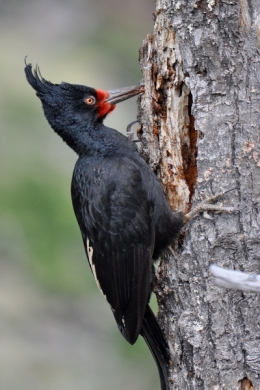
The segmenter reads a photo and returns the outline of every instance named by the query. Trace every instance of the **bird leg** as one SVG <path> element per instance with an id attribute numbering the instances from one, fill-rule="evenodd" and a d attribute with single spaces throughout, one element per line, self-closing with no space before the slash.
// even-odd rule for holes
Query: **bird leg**
<path id="1" fill-rule="evenodd" d="M 233 207 L 225 207 L 217 205 L 211 204 L 211 203 L 215 201 L 227 193 L 237 188 L 232 188 L 232 189 L 219 193 L 202 201 L 201 203 L 188 213 L 184 215 L 184 223 L 186 223 L 192 219 L 199 213 L 203 211 L 210 211 L 210 210 L 215 211 L 224 212 L 222 211 L 231 212 L 238 211 L 238 209 Z"/>

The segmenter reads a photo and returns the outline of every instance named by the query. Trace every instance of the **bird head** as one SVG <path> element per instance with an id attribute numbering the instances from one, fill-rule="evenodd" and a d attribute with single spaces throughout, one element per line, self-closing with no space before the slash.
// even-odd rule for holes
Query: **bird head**
<path id="1" fill-rule="evenodd" d="M 82 85 L 71 84 L 64 82 L 57 84 L 53 84 L 42 77 L 37 66 L 34 71 L 31 64 L 26 64 L 25 71 L 26 77 L 29 83 L 36 92 L 42 103 L 45 115 L 51 126 L 58 132 L 60 127 L 75 125 L 86 126 L 90 123 L 103 122 L 104 118 L 115 109 L 116 104 L 130 98 L 143 92 L 144 90 L 143 86 L 138 86 L 128 87 L 110 91 L 96 89 Z"/>

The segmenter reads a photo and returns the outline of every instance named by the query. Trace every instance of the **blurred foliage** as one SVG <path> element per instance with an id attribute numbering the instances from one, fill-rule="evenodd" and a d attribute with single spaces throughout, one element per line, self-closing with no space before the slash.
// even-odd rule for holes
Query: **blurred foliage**
<path id="1" fill-rule="evenodd" d="M 39 280 L 42 283 L 49 289 L 70 292 L 81 292 L 85 290 L 87 274 L 86 267 L 78 259 L 82 258 L 83 247 L 80 238 L 80 234 L 75 222 L 70 200 L 67 195 L 69 191 L 65 187 L 63 181 L 49 170 L 40 164 L 36 164 L 35 169 L 39 168 L 34 177 L 30 176 L 23 176 L 10 183 L 10 187 L 6 187 L 1 190 L 0 197 L 1 208 L 5 210 L 10 210 L 14 214 L 19 225 L 23 227 L 23 235 L 30 248 L 27 261 L 27 265 Z"/>
<path id="2" fill-rule="evenodd" d="M 0 155 L 1 178 L 0 185 L 0 265 L 3 258 L 20 265 L 30 276 L 32 281 L 45 292 L 75 299 L 82 296 L 88 305 L 89 299 L 99 293 L 87 263 L 80 233 L 73 211 L 70 196 L 70 182 L 76 156 L 52 131 L 45 119 L 38 100 L 26 81 L 24 75 L 24 57 L 28 55 L 26 62 L 39 63 L 44 78 L 58 83 L 63 80 L 74 83 L 87 84 L 105 89 L 136 84 L 141 77 L 138 62 L 138 49 L 146 35 L 152 28 L 152 15 L 154 4 L 149 1 L 89 0 L 63 1 L 23 0 L 23 2 L 0 0 L 0 44 L 2 48 L 0 62 L 0 124 L 1 132 Z M 116 345 L 123 358 L 121 365 L 133 365 L 133 371 L 141 375 L 146 366 L 145 389 L 157 388 L 158 379 L 156 369 L 146 345 L 141 339 L 135 347 L 128 346 L 117 330 L 111 313 L 109 313 L 108 332 L 112 345 Z M 134 100 L 122 104 L 106 123 L 121 130 L 135 117 L 136 104 Z M 98 295 L 96 302 L 102 301 L 103 297 Z"/>

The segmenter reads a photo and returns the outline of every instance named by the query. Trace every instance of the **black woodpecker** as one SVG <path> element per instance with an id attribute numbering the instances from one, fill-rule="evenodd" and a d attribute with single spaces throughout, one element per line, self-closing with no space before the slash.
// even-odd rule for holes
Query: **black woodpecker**
<path id="1" fill-rule="evenodd" d="M 116 104 L 144 91 L 142 86 L 129 87 L 108 92 L 85 86 L 66 83 L 54 84 L 42 78 L 37 67 L 33 72 L 31 64 L 25 66 L 25 73 L 28 81 L 42 102 L 44 113 L 51 127 L 78 155 L 72 178 L 71 193 L 73 206 L 82 236 L 87 257 L 93 274 L 100 289 L 109 303 L 119 329 L 126 340 L 131 344 L 135 343 L 139 335 L 143 336 L 156 362 L 159 372 L 162 390 L 168 390 L 168 380 L 167 376 L 170 359 L 168 345 L 153 313 L 148 305 L 153 287 L 154 263 L 165 248 L 171 244 L 188 218 L 182 212 L 173 212 L 170 208 L 160 184 L 154 174 L 138 152 L 134 143 L 117 131 L 104 125 L 103 121 L 108 114 L 115 109 Z"/>

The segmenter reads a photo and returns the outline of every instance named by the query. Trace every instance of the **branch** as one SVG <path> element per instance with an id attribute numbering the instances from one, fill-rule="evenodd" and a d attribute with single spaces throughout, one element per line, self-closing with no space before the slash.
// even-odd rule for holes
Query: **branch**
<path id="1" fill-rule="evenodd" d="M 211 265 L 209 270 L 215 277 L 215 283 L 219 286 L 232 289 L 236 289 L 255 292 L 260 292 L 260 275 L 252 274 L 248 274 L 243 272 L 231 270 L 226 269 L 215 265 Z"/>

